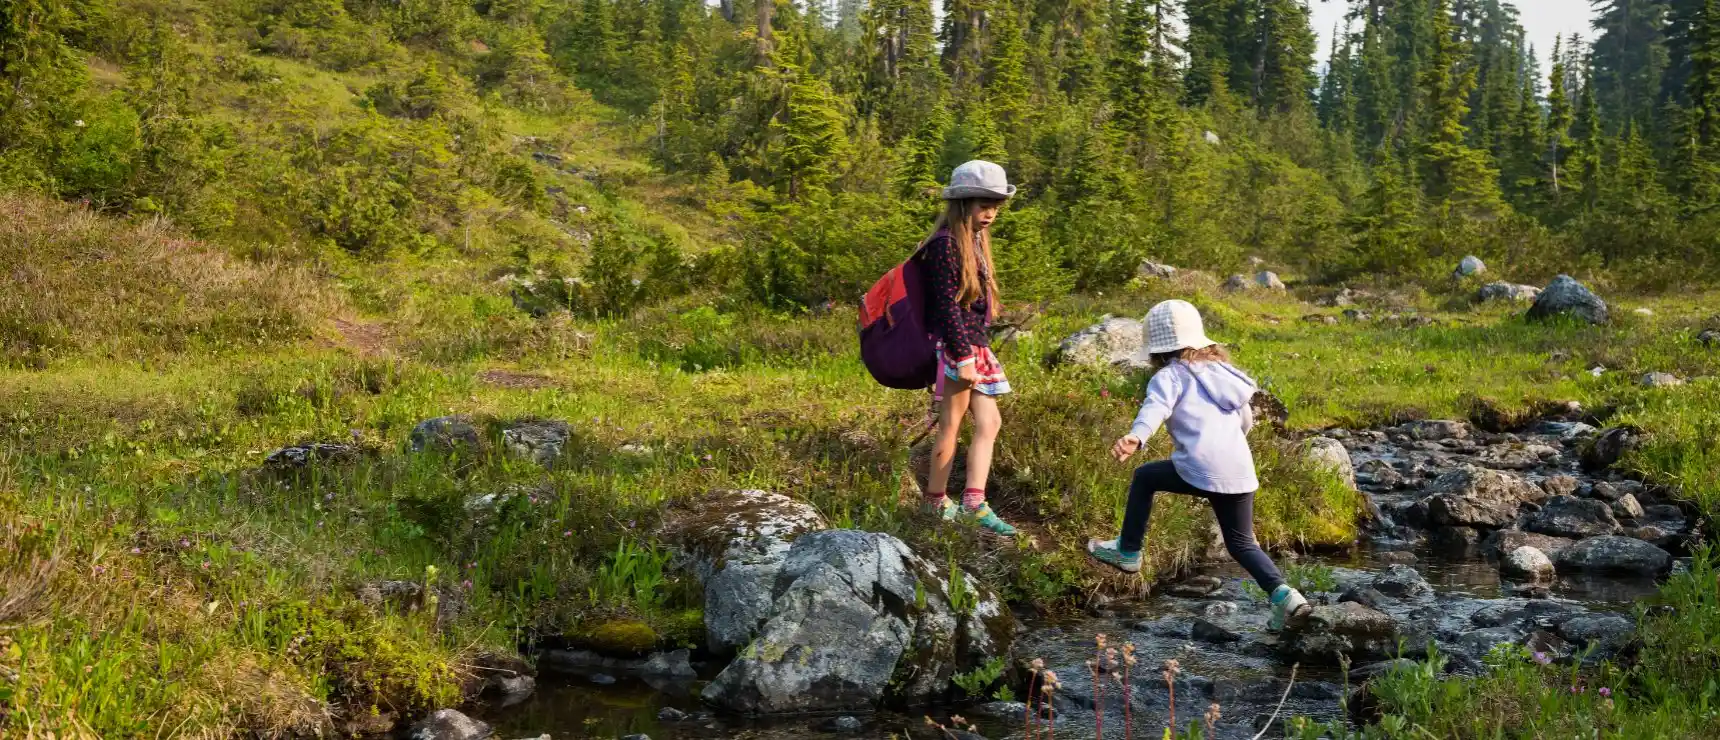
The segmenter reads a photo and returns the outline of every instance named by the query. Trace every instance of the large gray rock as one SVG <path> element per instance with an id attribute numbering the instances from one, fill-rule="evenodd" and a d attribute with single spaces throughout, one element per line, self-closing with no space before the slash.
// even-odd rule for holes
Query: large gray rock
<path id="1" fill-rule="evenodd" d="M 1461 526 L 1485 529 L 1503 528 L 1515 521 L 1519 508 L 1523 503 L 1541 500 L 1546 494 L 1541 488 L 1514 474 L 1466 464 L 1439 476 L 1425 490 L 1431 494 L 1426 498 L 1429 522 L 1438 526 Z"/>
<path id="2" fill-rule="evenodd" d="M 336 443 L 308 443 L 280 448 L 269 453 L 264 460 L 264 468 L 275 471 L 294 471 L 310 467 L 314 464 L 328 462 L 346 462 L 358 459 L 363 455 L 362 450 L 352 445 Z"/>
<path id="3" fill-rule="evenodd" d="M 1629 639 L 1635 628 L 1632 620 L 1617 614 L 1596 613 L 1579 615 L 1562 622 L 1557 629 L 1561 637 L 1583 645 L 1592 645 L 1605 649 L 1618 647 Z"/>
<path id="4" fill-rule="evenodd" d="M 1478 301 L 1483 302 L 1506 301 L 1524 303 L 1534 301 L 1540 294 L 1540 289 L 1533 286 L 1517 284 L 1501 281 L 1497 281 L 1482 286 L 1478 291 L 1476 297 Z"/>
<path id="5" fill-rule="evenodd" d="M 1501 562 L 1500 569 L 1502 574 L 1508 577 L 1533 582 L 1540 582 L 1550 580 L 1556 575 L 1556 570 L 1553 562 L 1545 553 L 1531 546 L 1521 546 L 1510 552 Z"/>
<path id="6" fill-rule="evenodd" d="M 1491 558 L 1504 558 L 1516 549 L 1526 546 L 1535 548 L 1550 557 L 1556 558 L 1557 554 L 1573 544 L 1575 540 L 1512 529 L 1502 529 L 1491 533 L 1487 536 L 1481 547 L 1482 554 Z"/>
<path id="7" fill-rule="evenodd" d="M 1261 271 L 1255 275 L 1254 280 L 1256 286 L 1264 289 L 1276 291 L 1284 291 L 1288 288 L 1282 281 L 1277 274 L 1271 271 Z"/>
<path id="8" fill-rule="evenodd" d="M 1634 495 L 1624 494 L 1611 503 L 1611 510 L 1616 517 L 1627 519 L 1634 519 L 1643 517 L 1645 513 L 1644 509 Z"/>
<path id="9" fill-rule="evenodd" d="M 412 740 L 484 740 L 492 736 L 493 731 L 490 725 L 476 720 L 452 709 L 444 709 L 433 712 L 411 728 L 408 737 Z"/>
<path id="10" fill-rule="evenodd" d="M 1663 372 L 1651 372 L 1646 374 L 1640 379 L 1639 384 L 1646 388 L 1662 388 L 1683 386 L 1684 380 L 1675 375 Z"/>
<path id="11" fill-rule="evenodd" d="M 1460 440 L 1469 437 L 1469 426 L 1463 422 L 1451 420 L 1419 420 L 1404 424 L 1399 429 L 1414 440 L 1428 441 Z"/>
<path id="12" fill-rule="evenodd" d="M 1537 297 L 1527 316 L 1533 320 L 1542 320 L 1559 315 L 1570 315 L 1593 324 L 1605 324 L 1608 320 L 1608 308 L 1606 303 L 1583 285 L 1567 275 L 1558 275 Z"/>
<path id="13" fill-rule="evenodd" d="M 1353 600 L 1332 605 L 1316 605 L 1305 618 L 1290 624 L 1280 638 L 1278 649 L 1286 658 L 1313 663 L 1338 664 L 1340 655 L 1349 656 L 1352 661 L 1385 660 L 1393 656 L 1399 625 L 1388 615 Z"/>
<path id="14" fill-rule="evenodd" d="M 508 454 L 516 458 L 533 462 L 550 468 L 561 455 L 571 435 L 571 428 L 566 422 L 557 420 L 530 420 L 512 424 L 502 431 L 503 445 Z"/>
<path id="15" fill-rule="evenodd" d="M 1340 441 L 1327 437 L 1313 437 L 1304 442 L 1304 454 L 1316 466 L 1330 471 L 1353 490 L 1357 488 L 1356 474 L 1349 452 Z"/>
<path id="16" fill-rule="evenodd" d="M 1468 255 L 1461 260 L 1454 272 L 1458 277 L 1469 277 L 1481 274 L 1486 271 L 1486 267 L 1482 260 L 1473 255 Z"/>
<path id="17" fill-rule="evenodd" d="M 1130 370 L 1147 368 L 1148 364 L 1139 356 L 1144 346 L 1142 321 L 1121 317 L 1106 317 L 1100 322 L 1068 337 L 1060 345 L 1057 356 L 1059 363 L 1096 367 L 1119 367 Z"/>
<path id="18" fill-rule="evenodd" d="M 1233 291 L 1247 290 L 1252 287 L 1252 283 L 1247 276 L 1240 274 L 1232 274 L 1224 283 L 1222 287 L 1226 290 Z"/>
<path id="19" fill-rule="evenodd" d="M 1530 531 L 1557 537 L 1581 538 L 1612 534 L 1620 528 L 1607 502 L 1570 496 L 1557 496 L 1548 500 L 1542 508 L 1528 517 L 1523 527 Z"/>
<path id="20" fill-rule="evenodd" d="M 676 550 L 704 586 L 707 648 L 726 655 L 748 645 L 771 613 L 778 573 L 796 537 L 828 528 L 826 523 L 814 507 L 783 495 L 759 490 L 730 490 L 713 492 L 680 505 L 667 516 L 660 539 Z"/>
<path id="21" fill-rule="evenodd" d="M 1432 592 L 1432 588 L 1414 567 L 1402 564 L 1393 564 L 1374 579 L 1373 588 L 1384 595 L 1396 598 L 1411 598 Z"/>
<path id="22" fill-rule="evenodd" d="M 1556 565 L 1560 571 L 1628 575 L 1659 575 L 1671 568 L 1672 557 L 1668 552 L 1655 545 L 1637 539 L 1608 535 L 1583 540 L 1559 553 Z"/>
<path id="23" fill-rule="evenodd" d="M 427 451 L 448 454 L 470 454 L 483 450 L 483 436 L 469 418 L 459 416 L 430 418 L 418 424 L 409 435 L 409 444 L 412 451 L 417 452 Z"/>
<path id="24" fill-rule="evenodd" d="M 886 699 L 911 703 L 928 700 L 946 691 L 952 677 L 1007 651 L 1015 623 L 998 598 L 965 574 L 956 579 L 915 555 L 905 544 L 891 535 L 850 530 L 830 530 L 803 535 L 794 542 L 778 573 L 770 616 L 758 635 L 703 692 L 703 698 L 719 707 L 747 714 L 865 711 Z"/>

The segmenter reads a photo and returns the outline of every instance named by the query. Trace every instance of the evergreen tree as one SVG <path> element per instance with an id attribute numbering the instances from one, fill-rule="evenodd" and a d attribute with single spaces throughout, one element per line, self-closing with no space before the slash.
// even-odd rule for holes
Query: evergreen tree
<path id="1" fill-rule="evenodd" d="M 1556 37 L 1549 80 L 1549 90 L 1547 98 L 1547 118 L 1544 137 L 1548 148 L 1547 155 L 1548 180 L 1554 199 L 1558 198 L 1564 185 L 1562 181 L 1565 161 L 1571 147 L 1569 132 L 1573 119 L 1572 107 L 1567 94 L 1567 73 L 1566 58 L 1562 52 L 1563 38 Z"/>
<path id="2" fill-rule="evenodd" d="M 1456 207 L 1467 215 L 1487 215 L 1498 209 L 1497 173 L 1489 166 L 1485 153 L 1469 146 L 1463 120 L 1468 111 L 1468 100 L 1475 81 L 1475 70 L 1465 65 L 1461 55 L 1463 45 L 1456 35 L 1446 0 L 1434 0 L 1431 9 L 1433 16 L 1431 28 L 1433 42 L 1423 71 L 1420 93 L 1425 103 L 1425 115 L 1418 160 L 1423 190 L 1431 202 Z"/>
<path id="3" fill-rule="evenodd" d="M 912 135 L 903 139 L 899 148 L 897 169 L 893 179 L 893 184 L 899 196 L 910 200 L 928 197 L 940 187 L 943 174 L 940 170 L 943 163 L 946 138 L 953 124 L 952 117 L 940 99 L 935 104 L 931 112 Z"/>
<path id="4" fill-rule="evenodd" d="M 805 41 L 797 29 L 777 35 L 773 46 L 772 71 L 784 81 L 786 98 L 782 113 L 770 126 L 781 138 L 781 150 L 778 156 L 778 183 L 790 200 L 801 200 L 809 194 L 823 189 L 837 175 L 835 164 L 847 152 L 846 121 L 841 104 L 826 82 L 807 69 L 807 60 L 801 56 Z"/>
<path id="5" fill-rule="evenodd" d="M 1540 212 L 1543 199 L 1545 179 L 1543 165 L 1546 149 L 1545 134 L 1543 126 L 1543 111 L 1535 92 L 1534 77 L 1526 77 L 1522 82 L 1518 106 L 1511 122 L 1509 141 L 1502 162 L 1502 185 L 1514 207 L 1531 212 Z"/>
<path id="6" fill-rule="evenodd" d="M 1581 190 L 1585 209 L 1592 209 L 1598 199 L 1604 143 L 1592 71 L 1586 78 L 1581 91 L 1574 121 L 1573 132 L 1574 146 L 1570 160 L 1571 169 Z"/>
<path id="7" fill-rule="evenodd" d="M 1611 131 L 1621 131 L 1630 120 L 1648 126 L 1653 119 L 1662 78 L 1669 61 L 1664 29 L 1669 8 L 1667 0 L 1590 0 L 1595 9 L 1593 27 L 1597 33 L 1593 46 L 1593 63 L 1597 103 L 1603 115 L 1603 122 Z"/>
<path id="8" fill-rule="evenodd" d="M 1328 130 L 1341 136 L 1350 136 L 1354 131 L 1357 101 L 1355 94 L 1355 60 L 1352 55 L 1353 39 L 1347 30 L 1341 33 L 1334 28 L 1326 75 L 1322 79 L 1318 100 L 1317 111 L 1320 123 Z"/>
<path id="9" fill-rule="evenodd" d="M 1306 108 L 1311 101 L 1316 80 L 1312 70 L 1316 39 L 1309 22 L 1308 8 L 1301 0 L 1262 0 L 1251 72 L 1254 106 L 1263 114 L 1270 112 L 1285 113 Z"/>
<path id="10" fill-rule="evenodd" d="M 47 176 L 41 150 L 64 130 L 73 96 L 83 85 L 86 75 L 82 62 L 65 38 L 80 24 L 72 3 L 55 0 L 11 0 L 0 6 L 0 184 L 40 185 Z"/>

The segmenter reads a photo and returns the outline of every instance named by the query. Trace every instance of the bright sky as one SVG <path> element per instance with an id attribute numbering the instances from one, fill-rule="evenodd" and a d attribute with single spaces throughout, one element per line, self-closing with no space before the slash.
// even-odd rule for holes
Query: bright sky
<path id="1" fill-rule="evenodd" d="M 1544 70 L 1556 35 L 1581 34 L 1585 40 L 1591 40 L 1594 32 L 1591 28 L 1592 9 L 1589 0 L 1515 0 L 1511 3 L 1518 8 L 1520 20 Z M 1312 24 L 1321 39 L 1317 58 L 1322 65 L 1329 55 L 1332 31 L 1335 25 L 1341 28 L 1348 4 L 1345 0 L 1308 0 L 1312 11 Z"/>

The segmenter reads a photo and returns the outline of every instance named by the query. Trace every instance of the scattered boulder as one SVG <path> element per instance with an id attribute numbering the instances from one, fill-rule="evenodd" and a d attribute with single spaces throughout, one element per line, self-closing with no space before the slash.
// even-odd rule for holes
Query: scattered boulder
<path id="1" fill-rule="evenodd" d="M 1608 308 L 1606 303 L 1583 285 L 1567 275 L 1559 275 L 1538 295 L 1527 315 L 1530 320 L 1543 320 L 1559 315 L 1571 315 L 1593 324 L 1605 324 L 1608 320 Z"/>
<path id="2" fill-rule="evenodd" d="M 333 443 L 308 443 L 284 447 L 273 451 L 265 457 L 263 465 L 265 469 L 281 472 L 304 469 L 316 463 L 329 462 L 344 462 L 358 459 L 362 455 L 362 451 L 353 445 Z"/>
<path id="3" fill-rule="evenodd" d="M 1407 565 L 1395 564 L 1389 566 L 1386 571 L 1375 578 L 1373 588 L 1379 592 L 1388 596 L 1398 598 L 1411 598 L 1432 592 L 1432 588 L 1416 569 Z"/>
<path id="4" fill-rule="evenodd" d="M 1486 271 L 1486 267 L 1482 260 L 1472 254 L 1464 257 L 1453 272 L 1457 277 L 1469 277 L 1481 274 Z"/>
<path id="5" fill-rule="evenodd" d="M 1518 475 L 1469 465 L 1463 465 L 1439 476 L 1425 489 L 1431 494 L 1427 499 L 1429 521 L 1435 525 L 1472 527 L 1488 529 L 1502 528 L 1514 522 L 1521 503 L 1539 501 L 1546 493 Z"/>
<path id="6" fill-rule="evenodd" d="M 692 715 L 673 707 L 664 707 L 658 712 L 657 717 L 660 721 L 673 723 L 686 721 L 690 719 Z"/>
<path id="7" fill-rule="evenodd" d="M 1644 516 L 1645 511 L 1634 495 L 1624 494 L 1611 503 L 1611 510 L 1616 517 L 1624 519 L 1636 519 Z"/>
<path id="8" fill-rule="evenodd" d="M 758 714 L 870 710 L 883 700 L 925 701 L 946 691 L 953 675 L 1007 652 L 1015 624 L 999 599 L 972 579 L 953 579 L 914 554 L 906 545 L 892 535 L 851 530 L 826 530 L 797 537 L 778 570 L 769 617 L 752 642 L 701 692 L 704 700 L 738 713 Z M 966 592 L 959 596 L 951 593 L 952 580 Z"/>
<path id="9" fill-rule="evenodd" d="M 1489 534 L 1483 543 L 1481 549 L 1483 554 L 1491 558 L 1504 558 L 1520 547 L 1531 547 L 1550 557 L 1555 557 L 1566 548 L 1575 543 L 1575 540 L 1512 529 L 1502 529 Z"/>
<path id="10" fill-rule="evenodd" d="M 415 452 L 435 452 L 447 454 L 479 452 L 483 447 L 482 434 L 469 418 L 461 416 L 449 416 L 429 419 L 418 424 L 409 435 L 410 449 Z"/>
<path id="11" fill-rule="evenodd" d="M 1191 636 L 1194 640 L 1211 643 L 1230 643 L 1239 641 L 1243 638 L 1241 634 L 1218 625 L 1203 618 L 1194 618 L 1191 629 Z"/>
<path id="12" fill-rule="evenodd" d="M 1639 380 L 1639 384 L 1646 388 L 1664 388 L 1680 386 L 1684 384 L 1684 380 L 1673 374 L 1662 372 L 1651 372 L 1646 374 Z"/>
<path id="13" fill-rule="evenodd" d="M 1248 290 L 1252 284 L 1248 277 L 1242 274 L 1233 274 L 1224 282 L 1222 287 L 1228 291 L 1239 291 Z"/>
<path id="14" fill-rule="evenodd" d="M 1565 496 L 1576 495 L 1582 483 L 1573 476 L 1563 474 L 1550 476 L 1541 481 L 1541 488 L 1551 496 Z"/>
<path id="15" fill-rule="evenodd" d="M 1356 474 L 1348 451 L 1340 441 L 1326 437 L 1311 437 L 1303 444 L 1305 456 L 1317 467 L 1329 470 L 1354 491 L 1357 487 Z"/>
<path id="16" fill-rule="evenodd" d="M 409 733 L 410 740 L 484 740 L 492 736 L 493 731 L 490 725 L 473 719 L 455 710 L 443 709 L 434 712 L 413 726 Z"/>
<path id="17" fill-rule="evenodd" d="M 856 717 L 849 715 L 838 716 L 822 724 L 821 729 L 832 732 L 856 732 L 864 728 L 864 722 Z"/>
<path id="18" fill-rule="evenodd" d="M 707 648 L 724 655 L 748 645 L 771 612 L 778 573 L 795 537 L 828 528 L 822 516 L 812 506 L 782 495 L 759 490 L 717 491 L 684 503 L 668 515 L 659 538 L 677 551 L 704 586 Z"/>
<path id="19" fill-rule="evenodd" d="M 1629 639 L 1635 628 L 1631 620 L 1621 615 L 1600 613 L 1578 615 L 1562 622 L 1558 628 L 1559 635 L 1570 641 L 1587 646 L 1592 645 L 1605 649 L 1615 648 L 1620 646 Z"/>
<path id="20" fill-rule="evenodd" d="M 1479 657 L 1485 656 L 1498 644 L 1514 644 L 1520 635 L 1515 627 L 1503 626 L 1478 629 L 1468 632 L 1459 636 L 1455 643 L 1457 647 L 1472 656 Z"/>
<path id="21" fill-rule="evenodd" d="M 1442 526 L 1435 529 L 1430 533 L 1429 544 L 1437 552 L 1448 558 L 1459 559 L 1467 559 L 1479 554 L 1483 535 L 1476 528 L 1468 526 Z"/>
<path id="22" fill-rule="evenodd" d="M 1460 440 L 1469 438 L 1469 426 L 1463 422 L 1451 420 L 1419 420 L 1402 425 L 1401 431 L 1412 439 L 1417 440 L 1438 442 L 1448 440 Z"/>
<path id="23" fill-rule="evenodd" d="M 1177 267 L 1148 260 L 1144 260 L 1137 269 L 1137 276 L 1142 278 L 1171 279 L 1175 277 L 1178 271 Z"/>
<path id="24" fill-rule="evenodd" d="M 1372 316 L 1369 312 L 1353 308 L 1343 311 L 1343 316 L 1349 320 L 1359 322 L 1371 320 Z"/>
<path id="25" fill-rule="evenodd" d="M 1098 323 L 1071 335 L 1062 342 L 1056 356 L 1058 363 L 1094 367 L 1119 367 L 1130 370 L 1147 368 L 1148 364 L 1142 355 L 1144 329 L 1141 321 L 1122 317 L 1106 317 Z"/>
<path id="26" fill-rule="evenodd" d="M 1548 500 L 1540 510 L 1528 516 L 1524 523 L 1524 528 L 1532 532 L 1561 537 L 1580 538 L 1611 534 L 1617 531 L 1619 526 L 1609 505 L 1601 501 L 1570 496 L 1557 496 Z"/>
<path id="27" fill-rule="evenodd" d="M 676 650 L 656 653 L 650 656 L 639 669 L 640 675 L 672 679 L 683 679 L 690 680 L 696 678 L 697 674 L 690 661 L 690 650 L 684 648 Z"/>
<path id="28" fill-rule="evenodd" d="M 1314 607 L 1307 617 L 1289 626 L 1280 637 L 1278 648 L 1287 658 L 1312 663 L 1338 664 L 1340 655 L 1350 656 L 1352 660 L 1382 660 L 1390 658 L 1396 649 L 1397 624 L 1389 615 L 1353 601 Z"/>
<path id="29" fill-rule="evenodd" d="M 1540 550 L 1530 546 L 1521 546 L 1510 552 L 1501 562 L 1500 569 L 1502 574 L 1508 577 L 1536 582 L 1551 580 L 1556 574 L 1556 569 L 1552 560 Z"/>
<path id="30" fill-rule="evenodd" d="M 1255 275 L 1254 280 L 1256 286 L 1265 289 L 1276 291 L 1284 291 L 1288 289 L 1277 274 L 1271 271 L 1261 271 Z"/>
<path id="31" fill-rule="evenodd" d="M 561 455 L 571 435 L 571 427 L 566 422 L 557 420 L 529 420 L 510 425 L 502 431 L 503 445 L 508 454 L 518 459 L 534 462 L 545 467 L 551 467 Z"/>
<path id="32" fill-rule="evenodd" d="M 1169 595 L 1186 598 L 1203 598 L 1219 591 L 1223 588 L 1223 581 L 1215 576 L 1205 575 L 1196 575 L 1167 587 L 1166 591 Z"/>
<path id="33" fill-rule="evenodd" d="M 1629 426 L 1607 428 L 1594 438 L 1581 454 L 1581 462 L 1584 468 L 1591 471 L 1603 470 L 1616 464 L 1620 458 L 1640 445 L 1642 441 L 1642 435 L 1639 429 Z"/>
<path id="34" fill-rule="evenodd" d="M 1508 301 L 1521 303 L 1534 301 L 1540 294 L 1540 289 L 1533 286 L 1517 284 L 1501 281 L 1497 281 L 1481 286 L 1476 295 L 1476 299 L 1481 302 Z"/>
<path id="35" fill-rule="evenodd" d="M 1567 548 L 1559 554 L 1556 564 L 1559 571 L 1627 575 L 1659 575 L 1670 569 L 1672 558 L 1669 553 L 1657 546 L 1641 540 L 1618 536 L 1600 536 L 1583 540 Z"/>
<path id="36" fill-rule="evenodd" d="M 1390 600 L 1382 593 L 1371 586 L 1355 586 L 1344 591 L 1338 598 L 1339 603 L 1353 602 L 1377 610 Z"/>
<path id="37" fill-rule="evenodd" d="M 1714 329 L 1707 329 L 1697 334 L 1697 342 L 1706 347 L 1712 347 L 1720 345 L 1720 330 Z"/>

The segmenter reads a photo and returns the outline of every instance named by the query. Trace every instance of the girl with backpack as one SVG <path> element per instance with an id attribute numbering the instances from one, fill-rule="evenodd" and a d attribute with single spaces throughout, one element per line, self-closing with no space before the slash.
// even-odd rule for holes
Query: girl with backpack
<path id="1" fill-rule="evenodd" d="M 965 519 L 1000 535 L 1013 536 L 1017 530 L 999 518 L 986 503 L 985 490 L 1001 420 L 995 398 L 1010 392 L 1010 384 L 989 344 L 989 325 L 998 308 L 998 294 L 988 230 L 1003 203 L 1017 191 L 999 165 L 975 159 L 956 168 L 943 192 L 946 208 L 915 257 L 925 277 L 923 301 L 928 331 L 937 341 L 938 367 L 933 392 L 937 428 L 923 507 L 946 520 Z M 968 451 L 965 484 L 959 505 L 946 494 L 964 415 L 973 417 L 973 429 Z"/>
<path id="2" fill-rule="evenodd" d="M 1156 492 L 1169 492 L 1202 497 L 1213 507 L 1227 551 L 1270 597 L 1272 612 L 1269 629 L 1282 629 L 1286 621 L 1310 609 L 1304 596 L 1284 582 L 1282 574 L 1256 542 L 1253 530 L 1253 502 L 1259 486 L 1246 434 L 1254 423 L 1250 402 L 1258 387 L 1249 376 L 1229 363 L 1228 352 L 1205 336 L 1200 312 L 1186 301 L 1170 300 L 1155 305 L 1146 316 L 1147 352 L 1156 371 L 1148 385 L 1147 397 L 1129 433 L 1116 441 L 1111 452 L 1119 462 L 1128 460 L 1165 423 L 1176 448 L 1170 459 L 1146 463 L 1135 470 L 1119 538 L 1088 543 L 1089 554 L 1096 560 L 1131 574 L 1141 570 L 1142 548 Z"/>

